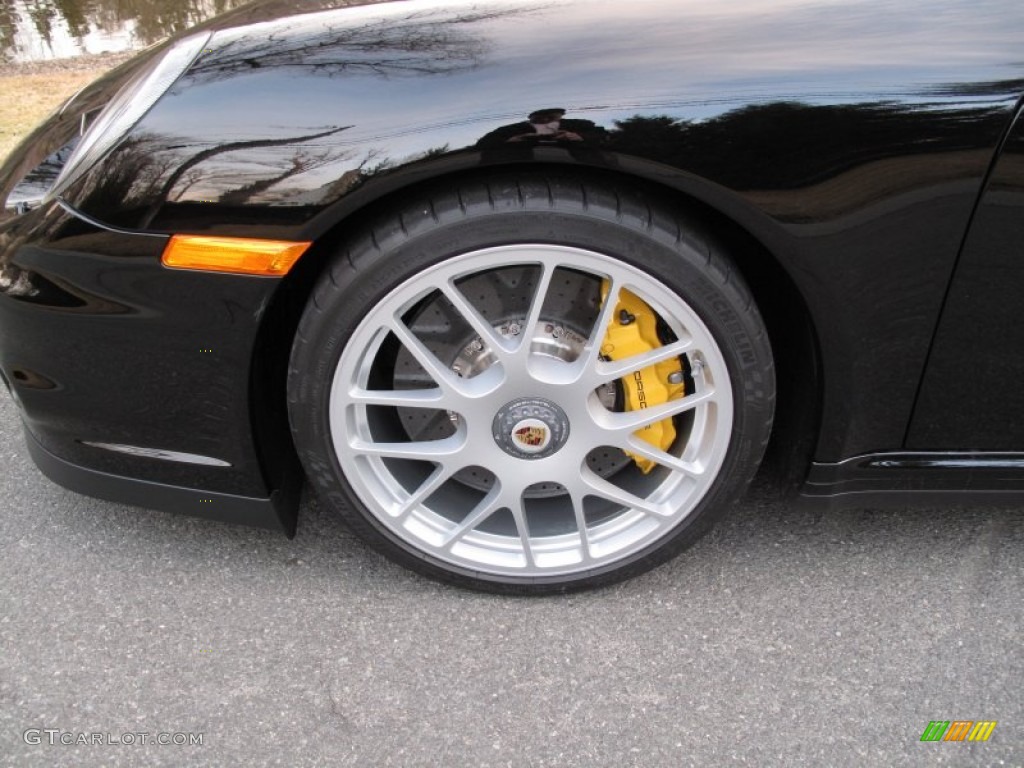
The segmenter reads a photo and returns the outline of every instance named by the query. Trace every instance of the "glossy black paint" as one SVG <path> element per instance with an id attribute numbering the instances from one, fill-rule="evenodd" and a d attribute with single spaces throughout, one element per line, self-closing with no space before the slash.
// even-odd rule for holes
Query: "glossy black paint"
<path id="1" fill-rule="evenodd" d="M 0 365 L 24 404 L 27 424 L 48 450 L 83 466 L 169 484 L 261 497 L 283 484 L 294 468 L 283 415 L 283 367 L 296 311 L 323 255 L 353 221 L 387 209 L 389 197 L 414 184 L 503 166 L 558 165 L 647 185 L 715 222 L 774 321 L 772 332 L 799 437 L 810 437 L 817 462 L 834 463 L 882 450 L 950 448 L 970 425 L 941 422 L 948 327 L 958 333 L 978 294 L 976 269 L 983 269 L 992 238 L 1009 244 L 1020 226 L 998 189 L 1020 182 L 1014 153 L 999 165 L 977 216 L 951 292 L 913 426 L 911 418 L 932 340 L 976 203 L 1024 89 L 1024 64 L 1019 54 L 1024 18 L 1014 1 L 729 4 L 659 0 L 441 3 L 416 0 L 330 10 L 345 3 L 287 3 L 256 2 L 202 26 L 216 31 L 209 48 L 107 158 L 64 194 L 69 211 L 52 204 L 0 225 L 0 286 L 27 276 L 36 300 L 0 289 Z M 318 240 L 295 272 L 281 280 L 167 271 L 157 263 L 162 241 L 174 231 Z M 85 92 L 30 140 L 32 150 L 0 172 L 0 193 L 70 138 L 80 114 L 96 108 L 138 65 L 132 62 Z M 99 440 L 222 457 L 231 469 L 198 467 L 101 452 L 78 441 Z M 561 108 L 572 135 L 517 141 L 531 111 Z M 1020 432 L 963 447 L 1007 450 Z M 1019 259 L 1010 266 L 1006 292 L 1021 288 Z M 998 419 L 992 402 L 976 400 L 984 418 Z"/>
<path id="2" fill-rule="evenodd" d="M 908 440 L 909 448 L 924 450 L 1010 451 L 1024 447 L 1024 120 L 1019 114 L 988 182 L 967 238 L 944 310 Z"/>
<path id="3" fill-rule="evenodd" d="M 100 473 L 242 497 L 269 498 L 274 489 L 291 489 L 288 461 L 264 462 L 256 443 L 257 419 L 253 419 L 255 340 L 266 305 L 278 281 L 262 278 L 242 280 L 162 267 L 159 262 L 166 236 L 119 232 L 90 222 L 55 203 L 12 221 L 0 235 L 0 244 L 8 246 L 0 293 L 0 325 L 4 332 L 0 361 L 21 406 L 26 427 L 42 449 L 64 461 Z M 213 459 L 228 466 L 199 465 L 125 454 L 91 446 L 88 441 L 187 453 Z"/>

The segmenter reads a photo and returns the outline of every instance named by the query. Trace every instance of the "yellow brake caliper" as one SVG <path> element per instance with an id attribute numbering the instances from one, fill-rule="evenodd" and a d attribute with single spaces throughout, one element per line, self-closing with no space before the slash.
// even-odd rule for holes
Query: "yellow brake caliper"
<path id="1" fill-rule="evenodd" d="M 645 353 L 662 346 L 657 331 L 657 315 L 643 300 L 627 290 L 622 290 L 607 329 L 601 351 L 602 355 L 609 360 L 621 360 Z M 651 407 L 685 395 L 684 377 L 680 360 L 674 357 L 639 370 L 621 379 L 626 410 L 631 411 Z M 672 418 L 668 418 L 637 430 L 634 435 L 661 450 L 668 450 L 677 435 Z M 645 475 L 658 464 L 627 450 L 628 454 Z M 602 301 L 607 296 L 608 282 L 602 281 Z"/>

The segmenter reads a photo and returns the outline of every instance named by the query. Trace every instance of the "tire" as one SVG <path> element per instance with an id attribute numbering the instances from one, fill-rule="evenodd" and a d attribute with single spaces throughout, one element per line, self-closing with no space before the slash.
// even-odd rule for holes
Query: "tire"
<path id="1" fill-rule="evenodd" d="M 769 437 L 774 403 L 773 359 L 763 324 L 742 278 L 699 225 L 640 191 L 557 174 L 517 174 L 428 189 L 349 239 L 321 274 L 298 327 L 289 367 L 289 414 L 298 451 L 314 489 L 363 539 L 394 562 L 452 584 L 505 593 L 556 592 L 608 584 L 642 573 L 680 553 L 735 501 L 754 475 Z M 661 379 L 674 382 L 674 394 L 666 394 Z"/>

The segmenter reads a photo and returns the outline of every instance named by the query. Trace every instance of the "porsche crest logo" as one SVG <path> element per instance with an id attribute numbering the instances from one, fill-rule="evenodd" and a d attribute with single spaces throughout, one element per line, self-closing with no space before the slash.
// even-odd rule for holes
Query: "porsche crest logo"
<path id="1" fill-rule="evenodd" d="M 544 444 L 548 435 L 548 431 L 546 427 L 540 426 L 524 426 L 514 431 L 513 434 L 515 440 L 525 446 L 534 447 L 540 446 Z"/>

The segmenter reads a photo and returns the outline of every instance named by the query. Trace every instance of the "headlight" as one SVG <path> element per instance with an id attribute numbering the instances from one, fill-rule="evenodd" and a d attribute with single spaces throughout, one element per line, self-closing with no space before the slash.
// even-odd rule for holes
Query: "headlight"
<path id="1" fill-rule="evenodd" d="M 55 197 L 86 172 L 114 147 L 166 92 L 187 69 L 206 46 L 212 34 L 208 32 L 182 39 L 129 80 L 114 96 L 85 132 L 50 191 L 48 197 Z"/>

